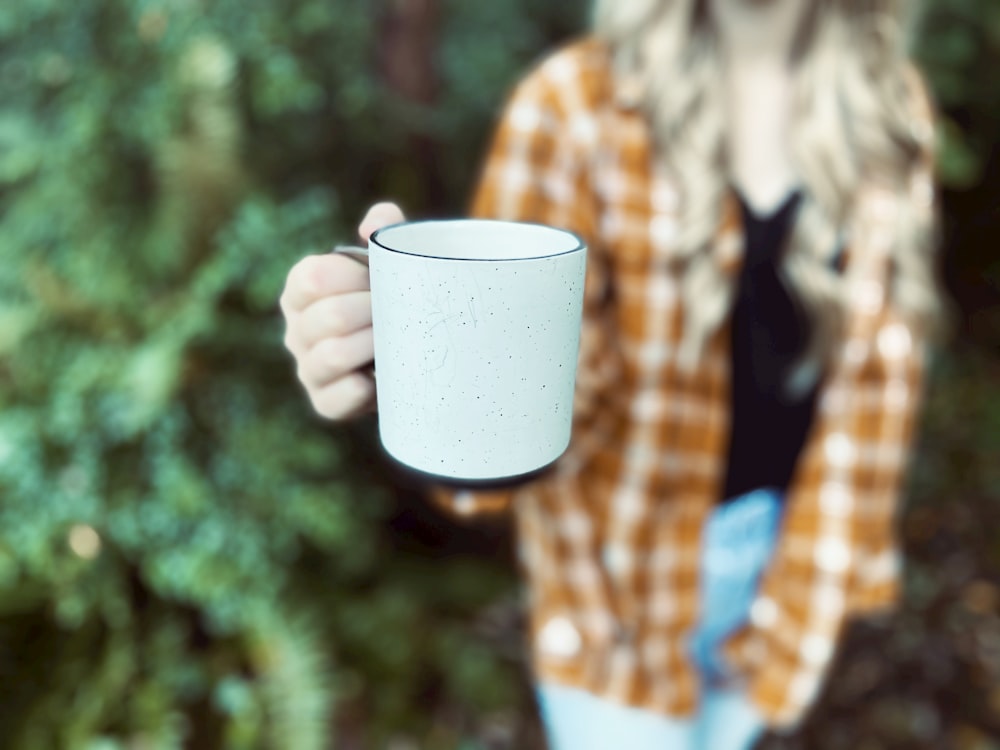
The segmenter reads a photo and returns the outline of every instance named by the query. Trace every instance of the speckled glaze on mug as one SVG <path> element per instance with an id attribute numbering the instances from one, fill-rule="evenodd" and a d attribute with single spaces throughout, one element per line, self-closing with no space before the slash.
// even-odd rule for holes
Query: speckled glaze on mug
<path id="1" fill-rule="evenodd" d="M 384 228 L 373 234 L 369 248 L 380 439 L 388 453 L 403 464 L 423 472 L 459 482 L 505 480 L 534 472 L 554 462 L 569 445 L 585 276 L 586 246 L 572 233 L 540 225 L 472 219 L 406 223 Z"/>

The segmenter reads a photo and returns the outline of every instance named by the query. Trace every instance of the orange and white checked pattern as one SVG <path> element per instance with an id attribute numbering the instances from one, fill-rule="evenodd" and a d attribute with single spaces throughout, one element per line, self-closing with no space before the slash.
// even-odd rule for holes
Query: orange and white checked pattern
<path id="1" fill-rule="evenodd" d="M 697 620 L 701 530 L 721 491 L 729 427 L 728 330 L 719 330 L 694 372 L 677 367 L 683 321 L 677 264 L 672 259 L 682 193 L 653 166 L 651 135 L 642 115 L 615 102 L 607 51 L 596 41 L 585 39 L 549 57 L 518 87 L 499 126 L 472 209 L 474 215 L 550 224 L 578 232 L 590 247 L 573 444 L 552 475 L 510 493 L 440 493 L 439 498 L 462 516 L 498 510 L 514 502 L 522 562 L 528 577 L 535 668 L 540 679 L 580 687 L 607 699 L 678 717 L 696 710 L 699 682 L 687 655 L 687 638 Z M 850 226 L 844 273 L 852 302 L 844 345 L 822 387 L 817 415 L 787 497 L 783 532 L 745 627 L 726 644 L 727 657 L 745 678 L 750 697 L 773 726 L 795 725 L 816 696 L 847 617 L 892 603 L 900 571 L 893 519 L 921 392 L 922 339 L 895 314 L 888 295 L 889 253 L 900 206 L 931 212 L 933 191 L 928 174 L 916 174 L 909 196 L 870 187 L 861 192 Z M 735 199 L 728 197 L 713 252 L 727 273 L 738 273 L 743 245 Z"/>

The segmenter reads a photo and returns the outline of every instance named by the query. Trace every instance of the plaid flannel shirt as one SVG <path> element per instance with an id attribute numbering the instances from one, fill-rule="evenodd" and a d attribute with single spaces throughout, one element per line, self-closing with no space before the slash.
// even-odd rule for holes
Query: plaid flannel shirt
<path id="1" fill-rule="evenodd" d="M 472 206 L 473 215 L 555 225 L 579 233 L 589 245 L 589 256 L 572 444 L 552 474 L 509 493 L 440 493 L 439 499 L 462 516 L 514 507 L 521 563 L 527 575 L 533 662 L 538 679 L 582 688 L 609 700 L 673 716 L 689 715 L 697 708 L 699 679 L 688 657 L 687 640 L 698 618 L 701 527 L 717 501 L 725 466 L 730 406 L 728 328 L 718 331 L 694 372 L 678 367 L 677 355 L 683 324 L 677 265 L 672 260 L 681 192 L 655 164 L 648 123 L 640 113 L 615 99 L 608 50 L 598 41 L 587 38 L 546 58 L 517 88 L 502 117 Z M 782 533 L 745 627 L 727 641 L 724 655 L 744 681 L 751 699 L 772 726 L 796 725 L 816 696 L 847 617 L 890 605 L 897 591 L 900 562 L 893 521 L 920 397 L 923 339 L 895 313 L 889 292 L 889 249 L 900 237 L 894 226 L 901 209 L 933 212 L 930 150 L 906 191 L 864 187 L 846 229 L 847 246 L 843 269 L 850 301 L 845 338 L 821 386 L 816 416 L 788 491 Z M 740 272 L 742 228 L 735 198 L 727 197 L 713 252 L 728 274 Z M 918 95 L 914 112 L 928 144 L 931 119 L 926 100 Z"/>

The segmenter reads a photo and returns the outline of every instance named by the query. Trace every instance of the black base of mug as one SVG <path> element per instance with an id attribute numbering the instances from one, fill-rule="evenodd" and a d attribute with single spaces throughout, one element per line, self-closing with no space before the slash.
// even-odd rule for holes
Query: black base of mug
<path id="1" fill-rule="evenodd" d="M 410 466 L 394 456 L 383 444 L 383 452 L 399 470 L 417 480 L 455 490 L 490 491 L 508 490 L 542 478 L 552 471 L 558 459 L 532 471 L 515 475 L 492 478 L 467 479 L 437 474 Z"/>

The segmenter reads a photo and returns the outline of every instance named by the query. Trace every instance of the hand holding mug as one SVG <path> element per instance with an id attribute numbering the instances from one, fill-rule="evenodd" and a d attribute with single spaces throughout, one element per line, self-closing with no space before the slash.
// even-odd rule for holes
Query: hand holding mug
<path id="1" fill-rule="evenodd" d="M 331 419 L 343 419 L 371 410 L 375 402 L 375 386 L 367 369 L 374 357 L 369 273 L 366 266 L 341 254 L 310 255 L 298 262 L 289 272 L 280 302 L 286 323 L 285 344 L 296 360 L 298 376 L 318 414 Z M 379 203 L 370 208 L 358 229 L 359 235 L 365 242 L 376 229 L 405 220 L 402 211 L 393 203 Z"/>
<path id="2" fill-rule="evenodd" d="M 462 483 L 518 481 L 554 463 L 569 444 L 587 248 L 574 233 L 542 225 L 491 220 L 465 219 L 403 223 L 401 211 L 392 204 L 379 204 L 369 211 L 358 232 L 370 240 L 368 249 L 339 247 L 334 255 L 308 257 L 291 270 L 281 304 L 288 322 L 286 344 L 297 360 L 299 376 L 319 414 L 342 419 L 374 406 L 374 383 L 367 373 L 373 357 L 378 374 L 379 433 L 385 450 L 400 462 L 437 479 Z"/>

